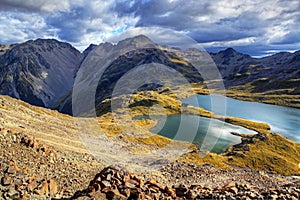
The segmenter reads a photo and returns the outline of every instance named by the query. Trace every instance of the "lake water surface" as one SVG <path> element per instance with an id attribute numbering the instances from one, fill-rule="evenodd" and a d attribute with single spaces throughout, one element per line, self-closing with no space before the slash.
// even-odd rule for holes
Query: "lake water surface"
<path id="1" fill-rule="evenodd" d="M 182 100 L 183 102 L 194 106 L 198 106 L 206 109 L 211 111 L 213 107 L 211 101 L 212 97 L 216 100 L 212 101 L 215 102 L 213 111 L 218 113 L 218 107 L 220 107 L 221 112 L 224 105 L 217 105 L 222 104 L 224 99 L 226 100 L 226 115 L 255 121 L 268 123 L 271 127 L 271 130 L 284 136 L 289 139 L 300 143 L 300 109 L 273 105 L 261 103 L 253 102 L 242 101 L 231 98 L 226 97 L 219 95 L 196 95 Z M 197 102 L 195 101 L 195 97 L 199 101 Z"/>
<path id="2" fill-rule="evenodd" d="M 244 133 L 249 134 L 255 134 L 256 132 L 242 127 L 229 124 L 218 120 L 207 118 L 191 115 L 171 115 L 167 116 L 152 116 L 151 119 L 154 119 L 158 121 L 158 124 L 153 128 L 149 131 L 172 139 L 177 140 L 187 141 L 195 144 L 200 147 L 204 151 L 209 151 L 217 153 L 223 153 L 230 145 L 241 143 L 241 138 L 237 136 L 232 135 L 230 132 Z M 142 119 L 149 118 L 148 116 L 142 116 L 138 117 L 135 117 L 135 119 Z"/>
<path id="3" fill-rule="evenodd" d="M 268 123 L 271 127 L 271 130 L 284 136 L 293 141 L 300 143 L 300 109 L 279 106 L 254 102 L 241 101 L 219 95 L 196 95 L 182 100 L 183 103 L 203 108 L 214 112 L 218 114 L 230 116 L 262 122 Z M 231 145 L 241 143 L 241 138 L 233 135 L 229 132 L 234 132 L 250 134 L 255 134 L 254 131 L 238 126 L 232 125 L 218 120 L 190 115 L 171 115 L 167 116 L 151 116 L 152 119 L 158 120 L 158 124 L 149 131 L 176 140 L 181 140 L 191 142 L 199 146 L 203 150 L 218 153 L 224 152 Z M 148 116 L 141 116 L 134 119 L 140 119 L 149 118 Z"/>

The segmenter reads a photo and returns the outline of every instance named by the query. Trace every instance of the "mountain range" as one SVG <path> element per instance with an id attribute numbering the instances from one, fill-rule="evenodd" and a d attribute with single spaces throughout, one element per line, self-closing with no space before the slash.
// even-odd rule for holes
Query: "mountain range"
<path id="1" fill-rule="evenodd" d="M 163 64 L 177 71 L 181 74 L 191 83 L 203 82 L 203 79 L 191 63 L 188 63 L 185 58 L 187 51 L 177 49 L 169 47 L 160 47 L 145 36 L 141 35 L 135 37 L 126 39 L 121 41 L 116 44 L 104 43 L 97 45 L 91 45 L 82 53 L 69 44 L 52 39 L 43 39 L 31 40 L 21 44 L 5 45 L 0 45 L 0 94 L 8 95 L 25 101 L 33 105 L 56 109 L 64 113 L 72 114 L 72 91 L 75 79 L 78 78 L 78 71 L 85 69 L 84 75 L 81 71 L 79 80 L 82 87 L 80 91 L 84 93 L 84 85 L 92 84 L 94 78 L 102 72 L 102 77 L 96 85 L 95 102 L 96 104 L 107 98 L 110 98 L 114 87 L 118 80 L 137 65 L 155 63 Z M 265 92 L 296 95 L 300 95 L 300 50 L 293 53 L 284 52 L 278 53 L 271 56 L 260 58 L 254 58 L 248 55 L 240 53 L 231 48 L 215 53 L 209 53 L 218 68 L 226 88 L 243 85 L 249 86 L 250 92 L 255 93 Z M 114 55 L 108 59 L 114 59 L 104 70 L 103 63 L 108 54 Z M 149 89 L 161 86 L 160 84 L 144 86 Z M 123 55 L 119 52 L 128 52 Z"/>
<path id="2" fill-rule="evenodd" d="M 0 199 L 185 199 L 241 198 L 246 199 L 299 199 L 300 183 L 300 144 L 289 140 L 283 136 L 273 132 L 269 124 L 230 116 L 221 116 L 204 109 L 185 104 L 176 95 L 176 91 L 185 90 L 185 79 L 197 93 L 208 94 L 209 83 L 218 84 L 217 80 L 205 81 L 216 65 L 219 77 L 223 78 L 227 96 L 245 97 L 254 96 L 254 101 L 261 101 L 261 98 L 283 99 L 290 98 L 292 105 L 300 104 L 299 85 L 300 51 L 293 53 L 280 53 L 262 58 L 255 58 L 238 52 L 231 48 L 215 53 L 209 53 L 193 49 L 182 50 L 155 44 L 144 35 L 123 40 L 116 44 L 106 43 L 91 45 L 84 51 L 80 52 L 69 44 L 51 39 L 43 39 L 31 40 L 21 44 L 0 45 Z M 222 153 L 204 152 L 194 144 L 152 133 L 150 129 L 157 125 L 158 119 L 150 117 L 159 115 L 163 111 L 165 115 L 178 114 L 198 116 L 213 120 L 220 120 L 235 126 L 254 130 L 255 134 L 230 133 L 240 138 L 240 143 L 231 145 Z M 107 111 L 94 118 L 77 117 L 82 109 L 90 106 Z M 126 109 L 106 110 L 111 102 L 121 102 L 130 97 L 129 114 Z M 194 55 L 207 57 L 198 63 L 189 58 Z M 180 94 L 183 98 L 190 95 L 184 91 Z M 289 125 L 298 121 L 287 118 Z M 148 114 L 150 118 L 134 118 Z M 117 94 L 130 93 L 130 95 L 113 96 Z M 279 123 L 286 123 L 281 115 Z M 193 135 L 188 130 L 184 136 Z M 223 135 L 223 129 L 215 129 Z M 72 117 L 61 112 L 77 116 Z"/>

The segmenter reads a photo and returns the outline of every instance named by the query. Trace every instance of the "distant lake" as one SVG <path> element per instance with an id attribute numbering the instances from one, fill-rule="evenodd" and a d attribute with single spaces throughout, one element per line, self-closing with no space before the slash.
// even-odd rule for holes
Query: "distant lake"
<path id="1" fill-rule="evenodd" d="M 186 141 L 191 142 L 195 144 L 200 147 L 204 151 L 209 151 L 217 153 L 223 153 L 230 145 L 241 143 L 241 138 L 233 135 L 229 132 L 235 132 L 249 134 L 255 134 L 256 132 L 242 127 L 229 124 L 218 120 L 207 118 L 191 115 L 171 115 L 167 116 L 152 116 L 152 119 L 158 120 L 158 124 L 153 128 L 149 131 L 172 139 Z M 134 119 L 141 119 L 150 118 L 147 116 L 139 116 Z"/>
<path id="2" fill-rule="evenodd" d="M 210 111 L 218 112 L 218 106 L 220 109 L 220 111 L 223 115 L 222 110 L 224 105 L 221 105 L 224 99 L 226 100 L 226 115 L 250 120 L 255 121 L 268 123 L 271 127 L 271 131 L 278 133 L 293 141 L 300 143 L 300 109 L 288 107 L 279 106 L 267 104 L 254 102 L 242 101 L 231 98 L 226 97 L 219 95 L 195 95 L 182 100 L 183 102 L 194 106 L 198 106 Z M 214 97 L 214 109 L 212 109 L 211 98 Z"/>

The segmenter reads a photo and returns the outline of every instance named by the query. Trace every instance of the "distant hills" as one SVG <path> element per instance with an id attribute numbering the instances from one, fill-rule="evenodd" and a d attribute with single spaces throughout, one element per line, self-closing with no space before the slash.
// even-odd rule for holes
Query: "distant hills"
<path id="1" fill-rule="evenodd" d="M 150 39 L 145 36 L 137 36 L 137 37 L 126 39 L 115 45 L 109 43 L 105 43 L 97 45 L 91 45 L 82 53 L 77 50 L 69 44 L 51 39 L 43 39 L 31 40 L 21 44 L 9 45 L 0 45 L 0 94 L 8 95 L 25 101 L 31 104 L 50 108 L 54 108 L 66 113 L 71 114 L 72 92 L 73 85 L 78 71 L 82 68 L 89 69 L 82 80 L 84 84 L 91 83 L 92 79 L 96 76 L 102 64 L 96 63 L 105 58 L 107 52 L 119 51 L 132 49 L 133 50 L 114 59 L 103 73 L 103 78 L 97 83 L 96 98 L 96 104 L 110 97 L 115 84 L 121 77 L 137 65 L 146 64 L 154 62 L 166 65 L 182 74 L 190 82 L 203 82 L 203 78 L 197 72 L 191 63 L 186 63 L 184 58 L 186 51 L 181 51 L 180 56 L 174 53 L 174 49 L 166 47 L 162 50 L 155 47 L 154 43 Z M 266 92 L 296 95 L 300 95 L 300 51 L 293 53 L 282 52 L 263 58 L 254 58 L 248 55 L 240 53 L 231 48 L 226 49 L 226 50 L 210 54 L 217 66 L 223 79 L 226 88 L 230 88 L 235 86 L 248 85 L 251 93 Z M 149 88 L 154 87 L 158 87 L 159 84 Z M 148 48 L 138 48 L 140 46 Z"/>
<path id="2" fill-rule="evenodd" d="M 297 51 L 294 53 L 283 52 L 275 54 L 271 56 L 260 58 L 254 58 L 244 54 L 238 52 L 231 48 L 227 49 L 211 55 L 219 69 L 224 81 L 227 88 L 233 86 L 246 84 L 248 83 L 255 87 L 251 92 L 263 92 L 275 90 L 286 90 L 282 93 L 295 94 L 300 94 L 300 51 Z"/>

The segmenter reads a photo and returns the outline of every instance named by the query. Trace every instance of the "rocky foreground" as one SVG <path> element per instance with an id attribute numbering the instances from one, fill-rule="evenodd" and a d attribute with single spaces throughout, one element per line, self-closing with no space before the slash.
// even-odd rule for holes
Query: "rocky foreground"
<path id="1" fill-rule="evenodd" d="M 300 187 L 299 183 L 283 185 L 280 189 L 270 188 L 267 190 L 261 190 L 248 184 L 240 184 L 233 182 L 228 183 L 222 187 L 217 187 L 213 188 L 197 184 L 188 185 L 182 184 L 177 184 L 170 187 L 162 184 L 152 179 L 145 179 L 144 177 L 131 173 L 120 167 L 108 167 L 99 172 L 90 183 L 87 189 L 75 193 L 73 198 L 78 199 L 278 199 L 276 198 L 285 199 L 299 199 Z"/>
<path id="2" fill-rule="evenodd" d="M 22 133 L 16 133 L 10 130 L 5 129 L 1 129 L 0 134 L 0 182 L 0 199 L 278 199 L 300 199 L 300 181 L 291 177 L 286 177 L 252 170 L 239 168 L 228 170 L 217 169 L 209 165 L 197 165 L 178 162 L 168 164 L 157 171 L 154 176 L 149 167 L 149 172 L 141 172 L 131 173 L 123 167 L 117 166 L 112 166 L 104 168 L 103 164 L 99 163 L 90 155 L 67 152 L 62 152 L 31 137 Z"/>

